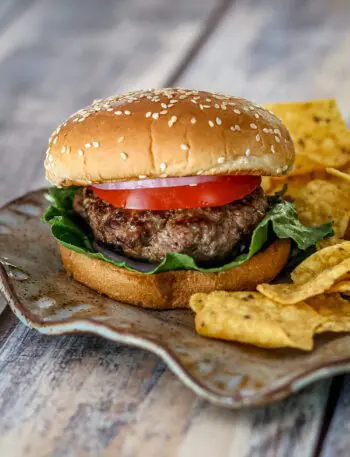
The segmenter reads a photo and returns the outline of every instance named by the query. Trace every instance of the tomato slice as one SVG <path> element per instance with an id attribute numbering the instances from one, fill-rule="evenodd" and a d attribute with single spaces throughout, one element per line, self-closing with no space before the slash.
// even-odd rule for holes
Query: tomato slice
<path id="1" fill-rule="evenodd" d="M 105 190 L 93 187 L 93 192 L 100 198 L 119 208 L 138 210 L 163 210 L 186 209 L 202 207 L 222 206 L 233 201 L 241 199 L 257 188 L 261 182 L 261 176 L 241 175 L 243 176 L 218 176 L 215 181 L 202 183 L 194 185 L 190 185 L 174 187 L 110 190 Z"/>

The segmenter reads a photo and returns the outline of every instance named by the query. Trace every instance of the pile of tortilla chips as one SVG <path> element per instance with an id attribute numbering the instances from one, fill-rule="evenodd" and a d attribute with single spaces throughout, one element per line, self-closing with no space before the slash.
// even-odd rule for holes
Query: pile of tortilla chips
<path id="1" fill-rule="evenodd" d="M 339 238 L 343 238 L 348 230 L 350 217 L 350 200 L 349 196 L 350 182 L 350 131 L 341 115 L 334 99 L 305 102 L 272 104 L 265 106 L 272 111 L 282 120 L 289 130 L 293 139 L 296 152 L 294 168 L 288 176 L 279 178 L 271 177 L 265 177 L 262 182 L 266 193 L 273 193 L 277 190 L 287 181 L 288 187 L 286 197 L 293 198 L 301 222 L 307 225 L 316 225 L 330 220 L 334 222 L 335 235 Z"/>
<path id="2" fill-rule="evenodd" d="M 248 343 L 267 348 L 291 347 L 306 350 L 312 350 L 314 334 L 326 332 L 350 332 L 350 301 L 345 297 L 350 295 L 350 241 L 343 242 L 321 249 L 302 262 L 292 273 L 292 284 L 262 284 L 257 287 L 258 292 L 215 292 L 208 294 L 198 293 L 191 297 L 190 306 L 196 313 L 195 323 L 197 332 L 204 336 Z"/>
<path id="3" fill-rule="evenodd" d="M 293 200 L 301 222 L 310 226 L 332 221 L 335 235 L 318 243 L 318 251 L 298 265 L 291 275 L 292 282 L 287 284 L 260 284 L 255 292 L 215 292 L 208 294 L 196 294 L 191 297 L 190 305 L 196 314 L 195 323 L 197 332 L 203 336 L 247 343 L 266 348 L 278 348 L 287 347 L 309 350 L 313 348 L 315 334 L 326 332 L 350 332 L 350 240 L 350 207 L 350 133 L 337 107 L 335 100 L 320 100 L 310 102 L 271 104 L 266 107 L 278 115 L 289 129 L 294 141 L 296 152 L 295 166 L 289 176 L 281 178 L 267 177 L 263 179 L 263 187 L 267 193 L 275 193 L 287 181 L 289 187 L 285 195 Z"/>

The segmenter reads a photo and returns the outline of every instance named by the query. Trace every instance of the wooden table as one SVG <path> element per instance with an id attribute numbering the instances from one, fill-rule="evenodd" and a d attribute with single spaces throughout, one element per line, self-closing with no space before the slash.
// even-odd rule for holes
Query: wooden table
<path id="1" fill-rule="evenodd" d="M 42 161 L 49 133 L 70 113 L 97 98 L 133 88 L 176 85 L 222 91 L 245 96 L 258 102 L 336 96 L 348 117 L 350 105 L 350 2 L 346 0 L 83 0 L 2 0 L 0 6 L 0 127 L 1 141 L 0 164 L 0 204 L 44 183 Z M 243 457 L 313 457 L 350 456 L 350 375 L 320 382 L 280 403 L 254 410 L 230 411 L 212 406 L 198 398 L 175 378 L 156 357 L 145 352 L 86 336 L 46 337 L 23 327 L 6 307 L 0 317 L 0 455 L 6 457 L 116 456 Z"/>

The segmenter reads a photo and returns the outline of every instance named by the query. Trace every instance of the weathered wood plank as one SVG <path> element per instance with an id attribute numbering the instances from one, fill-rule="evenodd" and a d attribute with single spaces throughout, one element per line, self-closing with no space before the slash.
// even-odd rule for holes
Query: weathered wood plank
<path id="1" fill-rule="evenodd" d="M 179 450 L 179 457 L 192 457 L 194 449 L 203 457 L 217 456 L 232 457 L 264 457 L 268 456 L 289 457 L 312 456 L 318 435 L 318 431 L 321 423 L 326 400 L 326 391 L 323 384 L 319 383 L 299 394 L 283 401 L 263 408 L 237 412 L 220 410 L 212 406 L 204 405 L 202 411 L 194 417 Z M 204 439 L 208 436 L 213 439 Z"/>
<path id="2" fill-rule="evenodd" d="M 0 34 L 2 33 L 3 29 L 7 28 L 23 14 L 27 9 L 31 7 L 36 0 L 2 0 L 0 6 Z"/>
<path id="3" fill-rule="evenodd" d="M 340 457 L 349 457 L 350 441 L 350 436 L 349 432 L 350 424 L 349 420 L 350 416 L 350 375 L 344 377 L 343 383 L 340 387 L 340 392 L 339 396 L 332 419 L 329 425 L 328 432 L 324 440 L 321 452 L 319 453 L 320 457 L 331 457 L 335 456 Z"/>
<path id="4" fill-rule="evenodd" d="M 216 0 L 166 2 L 158 0 L 138 0 L 126 1 L 104 0 L 100 3 L 93 0 L 59 0 L 42 0 L 37 2 L 17 21 L 2 32 L 0 43 L 0 84 L 2 91 L 0 117 L 0 133 L 2 140 L 0 175 L 0 205 L 10 198 L 23 193 L 30 188 L 44 185 L 42 160 L 49 135 L 56 125 L 72 112 L 89 103 L 94 99 L 132 88 L 162 85 L 177 66 L 201 31 L 202 27 L 217 4 Z"/>
<path id="5" fill-rule="evenodd" d="M 263 103 L 269 101 L 295 100 L 324 97 L 336 97 L 345 111 L 349 114 L 350 100 L 350 62 L 348 58 L 350 43 L 349 19 L 350 15 L 350 3 L 346 0 L 335 0 L 331 2 L 327 0 L 311 1 L 286 0 L 282 2 L 275 0 L 260 2 L 256 0 L 238 0 L 220 25 L 215 35 L 206 45 L 180 80 L 181 85 L 191 87 L 203 88 L 237 94 Z"/>

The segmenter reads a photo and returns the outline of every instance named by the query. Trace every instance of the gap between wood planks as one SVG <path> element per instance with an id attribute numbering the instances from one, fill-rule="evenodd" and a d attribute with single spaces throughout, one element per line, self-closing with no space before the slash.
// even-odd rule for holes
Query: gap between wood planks
<path id="1" fill-rule="evenodd" d="M 345 374 L 334 378 L 333 379 L 330 388 L 328 398 L 325 409 L 322 424 L 319 431 L 319 435 L 317 443 L 313 457 L 319 457 L 323 449 L 323 446 L 328 433 L 328 431 L 335 413 L 335 410 L 343 387 Z"/>
<path id="2" fill-rule="evenodd" d="M 202 31 L 182 59 L 173 72 L 164 82 L 163 87 L 171 87 L 175 85 L 177 81 L 185 71 L 191 62 L 201 50 L 210 37 L 215 31 L 220 22 L 224 18 L 225 14 L 232 6 L 235 0 L 219 0 L 217 5 L 209 16 L 203 27 Z"/>

